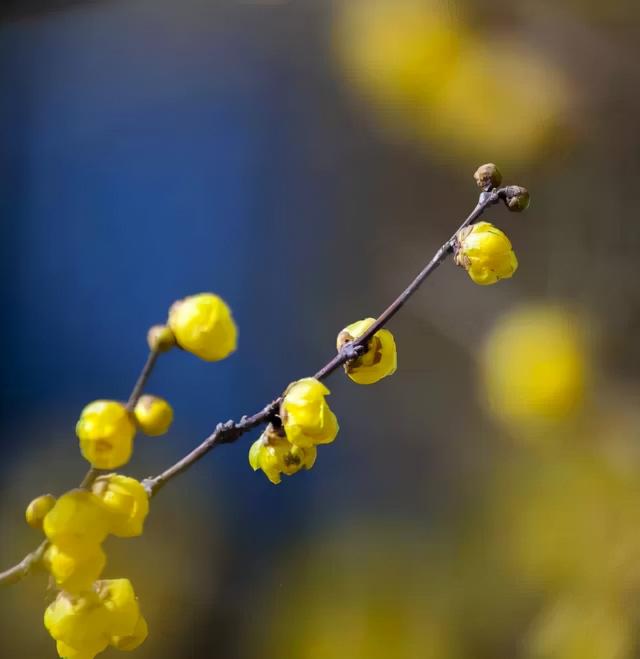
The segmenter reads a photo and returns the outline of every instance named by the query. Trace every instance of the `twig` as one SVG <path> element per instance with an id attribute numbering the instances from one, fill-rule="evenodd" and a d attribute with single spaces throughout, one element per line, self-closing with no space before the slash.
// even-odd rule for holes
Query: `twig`
<path id="1" fill-rule="evenodd" d="M 166 483 L 189 468 L 218 445 L 235 442 L 248 431 L 273 419 L 277 414 L 282 397 L 278 398 L 254 415 L 242 417 L 239 422 L 229 421 L 224 424 L 219 424 L 214 431 L 203 442 L 173 465 L 157 476 L 145 479 L 143 483 L 150 496 L 154 496 Z M 345 363 L 363 352 L 372 336 L 392 318 L 416 291 L 428 276 L 439 267 L 453 250 L 457 230 L 454 235 L 440 247 L 426 266 L 401 294 L 389 306 L 360 338 L 344 346 L 340 352 L 315 374 L 316 379 L 323 380 Z M 495 204 L 505 196 L 504 188 L 481 193 L 478 204 L 460 226 L 458 231 L 477 221 L 487 208 Z"/>
<path id="2" fill-rule="evenodd" d="M 35 566 L 39 565 L 49 544 L 48 541 L 44 541 L 38 548 L 30 553 L 16 565 L 8 569 L 0 574 L 0 585 L 8 585 L 19 582 L 32 571 Z"/>

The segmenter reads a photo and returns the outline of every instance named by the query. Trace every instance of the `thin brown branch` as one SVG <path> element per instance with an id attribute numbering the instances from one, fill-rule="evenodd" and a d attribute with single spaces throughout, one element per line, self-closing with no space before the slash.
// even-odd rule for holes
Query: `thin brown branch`
<path id="1" fill-rule="evenodd" d="M 234 442 L 251 430 L 269 422 L 277 416 L 282 395 L 252 416 L 243 416 L 238 422 L 230 421 L 218 425 L 212 433 L 194 449 L 159 475 L 145 479 L 143 483 L 150 496 L 154 496 L 168 482 L 188 469 L 218 445 Z M 323 380 L 344 364 L 365 351 L 371 337 L 391 320 L 423 283 L 446 259 L 453 251 L 457 230 L 454 235 L 442 245 L 423 269 L 409 285 L 378 317 L 369 329 L 361 337 L 345 346 L 314 375 L 316 379 Z M 0 586 L 17 582 L 31 572 L 35 565 L 40 563 L 48 545 L 46 540 L 35 550 L 26 556 L 20 563 L 0 574 Z M 476 206 L 460 226 L 458 230 L 476 222 L 489 207 L 508 197 L 508 188 L 483 191 Z M 128 401 L 127 408 L 133 410 L 143 391 L 158 357 L 158 352 L 151 351 Z M 82 481 L 81 487 L 88 488 L 101 473 L 101 470 L 91 469 Z"/>
<path id="2" fill-rule="evenodd" d="M 19 563 L 0 574 L 0 585 L 9 585 L 18 582 L 28 575 L 41 561 L 48 546 L 48 542 L 44 540 L 38 548 L 25 556 Z"/>
<path id="3" fill-rule="evenodd" d="M 456 235 L 459 230 L 477 221 L 488 208 L 504 198 L 504 188 L 481 193 L 478 203 L 453 236 L 442 245 L 424 268 L 402 293 L 381 313 L 369 329 L 358 339 L 348 344 L 315 374 L 316 379 L 323 380 L 341 366 L 364 350 L 372 336 L 389 322 L 429 276 L 437 269 L 452 252 Z M 252 429 L 268 422 L 277 414 L 282 397 L 278 398 L 254 415 L 242 417 L 239 422 L 229 421 L 224 424 L 219 424 L 214 431 L 203 442 L 173 465 L 157 476 L 148 478 L 144 482 L 145 487 L 151 496 L 155 495 L 166 483 L 189 468 L 217 446 L 221 444 L 234 442 Z"/>

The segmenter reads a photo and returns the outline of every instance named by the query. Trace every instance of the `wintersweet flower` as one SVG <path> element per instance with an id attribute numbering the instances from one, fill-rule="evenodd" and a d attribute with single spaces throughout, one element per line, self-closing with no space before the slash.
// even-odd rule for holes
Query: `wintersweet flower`
<path id="1" fill-rule="evenodd" d="M 394 373 L 397 367 L 397 353 L 395 341 L 392 333 L 386 329 L 379 329 L 369 341 L 367 352 L 362 356 L 347 362 L 344 367 L 346 372 L 350 379 L 359 384 L 372 384 Z M 375 321 L 372 317 L 351 324 L 341 331 L 337 338 L 337 349 L 340 350 L 345 344 L 361 337 Z"/>
<path id="2" fill-rule="evenodd" d="M 338 433 L 339 427 L 336 417 L 327 404 L 325 398 L 330 392 L 323 384 L 314 378 L 305 378 L 291 384 L 285 392 L 280 408 L 280 413 L 287 439 L 293 444 L 302 448 L 307 448 L 319 444 L 331 443 Z"/>

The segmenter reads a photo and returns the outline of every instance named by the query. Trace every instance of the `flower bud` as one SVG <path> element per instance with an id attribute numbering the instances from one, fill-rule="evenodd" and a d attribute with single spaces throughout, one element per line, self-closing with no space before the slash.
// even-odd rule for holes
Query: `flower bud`
<path id="1" fill-rule="evenodd" d="M 508 237 L 498 228 L 487 222 L 478 222 L 459 231 L 456 237 L 454 248 L 456 264 L 466 269 L 471 279 L 479 285 L 488 285 L 493 284 L 502 279 L 510 278 L 519 266 Z"/>
<path id="2" fill-rule="evenodd" d="M 121 466 L 128 462 L 131 456 L 136 428 L 131 415 L 124 404 L 116 401 L 104 400 L 99 400 L 91 403 L 83 409 L 76 427 L 76 433 L 80 442 L 80 447 L 82 454 L 96 469 L 113 469 Z"/>
<path id="3" fill-rule="evenodd" d="M 178 345 L 183 349 L 192 353 L 206 361 L 217 361 L 225 358 L 236 349 L 237 337 L 237 329 L 228 306 L 219 296 L 209 293 L 203 293 L 187 297 L 174 303 L 170 309 L 168 323 L 175 336 Z"/>
<path id="4" fill-rule="evenodd" d="M 322 383 L 313 378 L 305 378 L 290 384 L 284 395 L 280 408 L 280 413 L 287 439 L 293 444 L 302 448 L 306 448 L 319 444 L 325 444 L 334 441 L 339 429 L 337 420 L 324 398 L 331 392 Z"/>
<path id="5" fill-rule="evenodd" d="M 165 434 L 168 430 L 173 420 L 173 410 L 170 404 L 163 398 L 151 395 L 142 395 L 138 401 L 134 409 L 134 416 L 137 423 L 143 433 L 149 436 L 157 436 Z"/>
<path id="6" fill-rule="evenodd" d="M 527 209 L 530 203 L 530 194 L 526 188 L 519 186 L 509 186 L 505 188 L 505 202 L 510 211 L 521 212 Z"/>
<path id="7" fill-rule="evenodd" d="M 277 484 L 281 482 L 281 474 L 292 475 L 303 469 L 311 469 L 316 460 L 317 450 L 315 446 L 302 448 L 290 443 L 282 428 L 275 428 L 270 424 L 259 438 L 251 447 L 249 453 L 249 462 L 254 471 L 261 469 L 272 483 Z"/>
<path id="8" fill-rule="evenodd" d="M 397 353 L 395 341 L 392 333 L 386 329 L 379 329 L 368 342 L 368 351 L 360 357 L 348 361 L 344 366 L 345 371 L 350 379 L 359 384 L 372 384 L 394 373 L 397 367 Z M 372 317 L 351 324 L 341 331 L 337 338 L 337 349 L 339 350 L 346 344 L 361 337 L 371 326 L 376 321 Z"/>
<path id="9" fill-rule="evenodd" d="M 52 509 L 55 504 L 56 500 L 54 496 L 50 494 L 46 494 L 36 498 L 30 502 L 25 512 L 25 518 L 28 524 L 33 528 L 38 529 L 42 529 L 43 521 L 48 512 Z"/>
<path id="10" fill-rule="evenodd" d="M 147 334 L 147 342 L 150 350 L 156 352 L 163 353 L 168 351 L 176 345 L 176 339 L 171 329 L 166 325 L 154 325 L 149 330 Z"/>
<path id="11" fill-rule="evenodd" d="M 478 187 L 482 190 L 489 190 L 498 187 L 502 181 L 502 174 L 494 163 L 489 163 L 480 166 L 474 174 L 474 178 Z"/>

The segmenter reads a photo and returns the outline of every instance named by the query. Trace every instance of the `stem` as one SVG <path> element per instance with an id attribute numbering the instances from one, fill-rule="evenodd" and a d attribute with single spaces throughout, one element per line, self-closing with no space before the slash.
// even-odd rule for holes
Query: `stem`
<path id="1" fill-rule="evenodd" d="M 48 546 L 48 541 L 44 541 L 37 549 L 30 553 L 21 561 L 16 565 L 8 569 L 0 574 L 0 585 L 8 585 L 19 582 L 32 571 L 34 567 L 40 563 Z"/>

